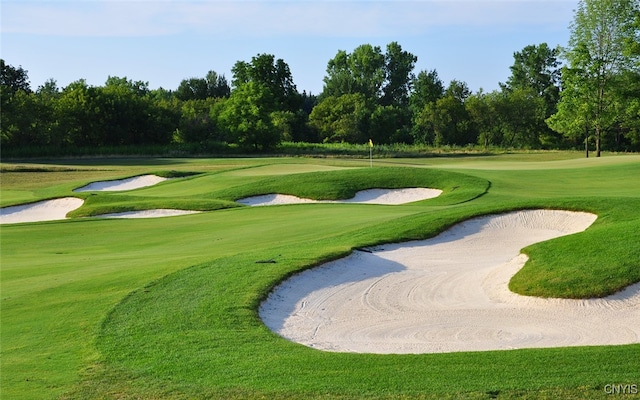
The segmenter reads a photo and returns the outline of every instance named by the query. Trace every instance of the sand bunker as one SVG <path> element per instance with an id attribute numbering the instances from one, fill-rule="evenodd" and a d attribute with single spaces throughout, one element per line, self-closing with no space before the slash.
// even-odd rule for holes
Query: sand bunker
<path id="1" fill-rule="evenodd" d="M 121 191 L 137 189 L 157 184 L 168 179 L 154 175 L 143 175 L 130 178 L 118 180 L 104 181 L 94 182 L 80 188 L 75 189 L 74 192 L 103 191 Z"/>
<path id="2" fill-rule="evenodd" d="M 341 352 L 386 353 L 426 353 L 592 345 L 640 343 L 640 284 L 632 285 L 624 291 L 604 299 L 574 300 L 537 298 L 517 295 L 508 290 L 508 281 L 526 262 L 526 256 L 520 254 L 520 249 L 530 244 L 585 230 L 597 217 L 591 214 L 548 210 L 530 210 L 474 219 L 464 222 L 429 240 L 387 245 L 368 252 L 357 251 L 347 257 L 301 273 L 285 281 L 273 291 L 260 307 L 260 316 L 268 327 L 287 339 L 318 349 Z"/>
<path id="3" fill-rule="evenodd" d="M 437 189 L 419 188 L 406 188 L 404 189 L 372 189 L 357 192 L 355 197 L 347 200 L 329 201 L 318 201 L 310 199 L 300 198 L 295 196 L 278 194 L 272 194 L 250 197 L 238 200 L 239 203 L 252 206 L 260 206 L 286 204 L 315 203 L 358 203 L 373 204 L 396 205 L 403 204 L 437 197 L 443 192 Z"/>
<path id="4" fill-rule="evenodd" d="M 66 218 L 66 214 L 82 206 L 84 200 L 72 197 L 62 198 L 15 206 L 5 207 L 0 209 L 0 224 L 7 224 L 29 222 L 49 221 L 54 220 L 61 220 Z"/>
<path id="5" fill-rule="evenodd" d="M 151 210 L 133 211 L 117 213 L 113 213 L 100 215 L 97 217 L 108 218 L 151 218 L 164 217 L 184 215 L 191 214 L 199 213 L 199 211 L 180 210 L 174 209 L 149 209 Z"/>

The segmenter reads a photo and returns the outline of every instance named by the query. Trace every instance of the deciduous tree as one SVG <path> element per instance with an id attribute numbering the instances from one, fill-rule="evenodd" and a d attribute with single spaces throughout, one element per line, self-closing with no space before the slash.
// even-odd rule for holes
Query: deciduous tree
<path id="1" fill-rule="evenodd" d="M 581 125 L 585 125 L 588 131 L 593 132 L 596 146 L 596 156 L 600 156 L 602 137 L 611 130 L 615 123 L 620 110 L 620 101 L 621 77 L 626 71 L 637 70 L 639 55 L 634 50 L 638 41 L 639 34 L 637 19 L 640 12 L 640 4 L 638 0 L 580 0 L 572 25 L 569 44 L 564 54 L 569 64 L 563 70 L 563 88 L 558 113 L 548 120 L 551 128 L 573 136 Z M 575 106 L 579 107 L 577 113 Z"/>
<path id="2" fill-rule="evenodd" d="M 224 104 L 224 107 L 220 113 L 218 120 L 221 129 L 225 129 L 229 134 L 230 139 L 234 142 L 247 149 L 260 150 L 266 150 L 274 147 L 280 143 L 280 134 L 274 125 L 271 114 L 277 109 L 273 102 L 274 97 L 267 87 L 256 82 L 251 81 L 236 87 Z"/>

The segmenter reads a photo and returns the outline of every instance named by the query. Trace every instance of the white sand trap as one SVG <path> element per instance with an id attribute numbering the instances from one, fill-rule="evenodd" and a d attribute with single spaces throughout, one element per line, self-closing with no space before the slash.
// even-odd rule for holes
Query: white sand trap
<path id="1" fill-rule="evenodd" d="M 62 198 L 15 206 L 5 207 L 0 209 L 0 224 L 7 224 L 29 222 L 35 222 L 57 220 L 61 220 L 66 218 L 66 214 L 82 206 L 84 200 L 72 197 Z"/>
<path id="2" fill-rule="evenodd" d="M 473 219 L 460 224 L 429 240 L 387 245 L 370 253 L 357 251 L 347 257 L 298 274 L 277 286 L 260 307 L 260 316 L 268 327 L 285 338 L 315 348 L 328 351 L 374 353 L 428 353 L 570 346 L 627 344 L 640 342 L 640 284 L 633 285 L 618 294 L 601 299 L 576 300 L 562 299 L 544 299 L 517 295 L 508 290 L 508 280 L 525 264 L 526 256 L 520 254 L 520 249 L 534 243 L 582 231 L 597 219 L 594 214 L 544 210 L 531 210 Z"/>
<path id="3" fill-rule="evenodd" d="M 347 200 L 329 201 L 319 201 L 288 195 L 276 194 L 272 194 L 250 197 L 238 200 L 239 203 L 252 206 L 259 206 L 289 204 L 312 203 L 360 203 L 373 204 L 396 205 L 434 198 L 440 195 L 442 191 L 437 189 L 419 188 L 406 188 L 404 189 L 371 189 L 357 192 L 355 197 Z"/>
<path id="4" fill-rule="evenodd" d="M 130 178 L 118 180 L 104 181 L 94 182 L 80 188 L 75 189 L 74 192 L 103 191 L 123 191 L 137 189 L 145 187 L 152 186 L 168 179 L 154 175 L 143 175 Z"/>
<path id="5" fill-rule="evenodd" d="M 174 209 L 151 209 L 149 210 L 137 211 L 133 211 L 117 213 L 112 213 L 99 215 L 96 217 L 109 218 L 149 218 L 166 217 L 184 215 L 199 213 L 199 211 L 180 210 Z"/>

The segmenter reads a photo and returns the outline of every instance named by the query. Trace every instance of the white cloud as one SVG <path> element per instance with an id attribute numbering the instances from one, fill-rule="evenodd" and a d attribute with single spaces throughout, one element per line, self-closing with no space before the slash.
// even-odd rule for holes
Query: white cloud
<path id="1" fill-rule="evenodd" d="M 2 32 L 49 35 L 91 37 L 156 36 L 184 33 L 206 34 L 227 37 L 274 37 L 291 35 L 337 37 L 375 37 L 393 35 L 404 36 L 421 34 L 441 26 L 499 26 L 516 27 L 522 25 L 567 25 L 567 15 L 578 1 L 514 0 L 349 1 L 164 1 L 86 1 L 40 2 L 28 1 L 3 1 Z"/>

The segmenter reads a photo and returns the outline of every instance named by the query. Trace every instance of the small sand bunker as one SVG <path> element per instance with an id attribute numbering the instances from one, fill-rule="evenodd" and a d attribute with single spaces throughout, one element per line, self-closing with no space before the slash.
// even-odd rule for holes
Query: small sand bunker
<path id="1" fill-rule="evenodd" d="M 347 200 L 329 201 L 318 201 L 310 199 L 300 198 L 295 196 L 278 194 L 272 194 L 250 197 L 238 200 L 239 203 L 252 206 L 259 206 L 289 204 L 312 203 L 360 203 L 371 204 L 394 205 L 404 204 L 427 199 L 434 198 L 440 195 L 442 191 L 437 189 L 419 188 L 406 188 L 404 189 L 372 189 L 357 192 L 355 197 Z"/>
<path id="2" fill-rule="evenodd" d="M 74 192 L 103 191 L 123 191 L 137 189 L 145 187 L 152 186 L 168 179 L 154 175 L 143 175 L 130 178 L 118 180 L 104 181 L 94 182 L 80 188 L 75 189 Z"/>
<path id="3" fill-rule="evenodd" d="M 29 222 L 35 222 L 57 220 L 65 219 L 68 213 L 80 207 L 85 202 L 81 199 L 70 197 L 62 198 L 15 206 L 5 207 L 0 209 L 0 224 L 7 224 Z"/>
<path id="4" fill-rule="evenodd" d="M 570 346 L 627 344 L 640 342 L 640 284 L 633 285 L 622 292 L 607 298 L 586 300 L 546 299 L 518 295 L 508 291 L 508 280 L 526 263 L 527 257 L 520 254 L 520 249 L 534 243 L 582 231 L 597 219 L 594 214 L 544 210 L 530 210 L 473 219 L 460 224 L 429 240 L 387 245 L 368 252 L 356 251 L 347 257 L 298 274 L 280 284 L 260 306 L 260 316 L 271 330 L 292 341 L 325 351 L 372 353 L 428 353 Z"/>
<path id="5" fill-rule="evenodd" d="M 97 217 L 108 218 L 152 218 L 165 217 L 185 215 L 199 213 L 199 211 L 180 210 L 174 209 L 150 209 L 152 210 L 134 211 L 117 213 L 113 213 L 100 215 Z"/>

